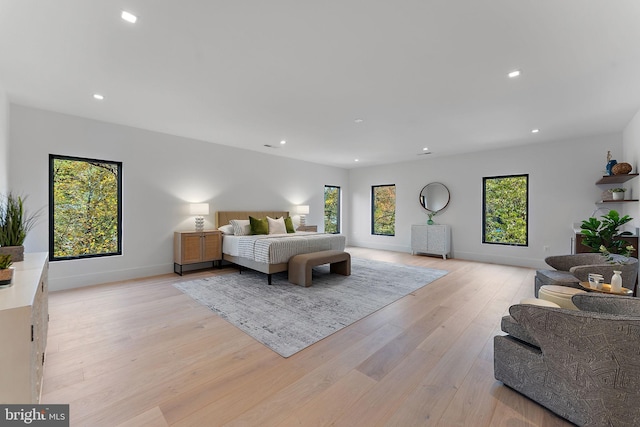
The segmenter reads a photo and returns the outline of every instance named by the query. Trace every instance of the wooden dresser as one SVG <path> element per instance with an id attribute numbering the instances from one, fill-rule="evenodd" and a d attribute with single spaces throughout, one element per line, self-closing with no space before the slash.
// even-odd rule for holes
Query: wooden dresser
<path id="1" fill-rule="evenodd" d="M 48 325 L 48 253 L 25 253 L 24 261 L 13 263 L 14 273 L 12 286 L 0 289 L 0 402 L 7 404 L 17 403 L 28 404 L 39 403 L 41 393 Z"/>

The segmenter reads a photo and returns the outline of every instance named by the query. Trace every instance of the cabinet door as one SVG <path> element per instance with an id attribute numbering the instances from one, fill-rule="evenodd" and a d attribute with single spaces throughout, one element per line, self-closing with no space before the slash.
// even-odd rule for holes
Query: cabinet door
<path id="1" fill-rule="evenodd" d="M 202 261 L 201 244 L 201 233 L 183 233 L 181 236 L 182 243 L 181 248 L 182 256 L 181 258 L 182 264 L 196 263 Z"/>
<path id="2" fill-rule="evenodd" d="M 427 225 L 412 225 L 411 242 L 412 252 L 423 252 L 427 250 L 428 246 L 428 242 Z"/>
<path id="3" fill-rule="evenodd" d="M 222 259 L 221 248 L 221 237 L 220 233 L 216 232 L 207 232 L 203 234 L 203 257 L 202 261 L 211 261 L 218 260 Z"/>
<path id="4" fill-rule="evenodd" d="M 444 252 L 446 247 L 446 234 L 445 236 L 446 229 L 445 227 L 436 225 L 428 226 L 429 234 L 427 244 L 427 250 L 431 252 L 440 254 Z"/>

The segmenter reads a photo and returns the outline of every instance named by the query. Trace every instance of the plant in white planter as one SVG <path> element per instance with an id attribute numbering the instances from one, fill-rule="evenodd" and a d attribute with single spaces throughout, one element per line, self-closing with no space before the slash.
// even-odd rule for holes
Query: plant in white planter
<path id="1" fill-rule="evenodd" d="M 12 280 L 13 274 L 13 269 L 11 269 L 12 262 L 11 255 L 7 254 L 0 254 L 0 287 L 5 287 L 10 285 Z"/>
<path id="2" fill-rule="evenodd" d="M 625 188 L 614 188 L 609 190 L 610 193 L 611 191 L 613 198 L 613 200 L 623 200 L 624 198 L 624 194 L 626 190 Z"/>

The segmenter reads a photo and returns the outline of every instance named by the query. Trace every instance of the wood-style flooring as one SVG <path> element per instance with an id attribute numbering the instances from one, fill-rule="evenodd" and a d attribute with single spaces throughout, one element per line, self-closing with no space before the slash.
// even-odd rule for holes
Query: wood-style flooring
<path id="1" fill-rule="evenodd" d="M 71 426 L 347 426 L 510 426 L 567 426 L 572 425 L 493 379 L 493 336 L 500 333 L 500 320 L 510 305 L 533 295 L 534 270 L 530 269 L 359 248 L 347 248 L 352 256 L 448 270 L 448 275 L 286 359 L 273 352 L 170 285 L 177 281 L 220 274 L 239 274 L 233 267 L 185 274 L 182 278 L 173 274 L 51 293 L 49 301 L 50 320 L 42 403 L 70 403 Z"/>

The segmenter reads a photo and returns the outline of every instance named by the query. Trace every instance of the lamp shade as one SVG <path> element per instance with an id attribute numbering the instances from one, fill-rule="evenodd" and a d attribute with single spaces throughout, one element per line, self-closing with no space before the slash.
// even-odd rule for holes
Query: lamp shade
<path id="1" fill-rule="evenodd" d="M 309 214 L 309 205 L 298 205 L 296 208 L 298 214 L 302 215 L 306 215 Z"/>
<path id="2" fill-rule="evenodd" d="M 196 216 L 209 215 L 209 204 L 207 203 L 193 203 L 195 204 L 190 204 L 190 214 Z"/>

